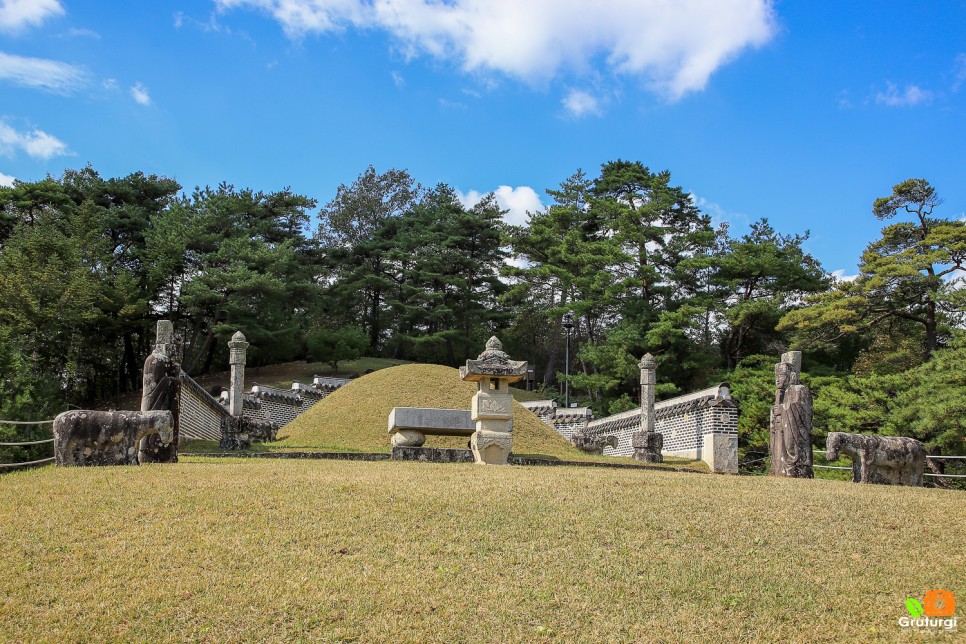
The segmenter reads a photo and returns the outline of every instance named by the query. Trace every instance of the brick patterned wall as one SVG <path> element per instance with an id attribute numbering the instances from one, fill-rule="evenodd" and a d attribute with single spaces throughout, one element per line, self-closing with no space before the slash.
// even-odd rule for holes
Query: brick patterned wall
<path id="1" fill-rule="evenodd" d="M 592 411 L 587 407 L 564 409 L 566 408 L 558 408 L 555 402 L 551 400 L 542 400 L 538 401 L 527 401 L 520 404 L 536 415 L 545 424 L 555 429 L 558 433 L 569 441 L 574 433 L 584 431 L 588 423 L 592 418 Z"/>
<path id="2" fill-rule="evenodd" d="M 256 385 L 252 388 L 253 392 L 245 395 L 242 416 L 257 420 L 270 421 L 281 427 L 300 415 L 325 398 L 334 390 L 348 383 L 349 379 L 327 378 L 317 378 L 320 382 L 315 385 L 293 385 L 292 391 Z M 226 395 L 223 401 L 215 400 L 201 385 L 182 372 L 181 435 L 187 438 L 221 440 L 221 419 L 228 415 Z"/>
<path id="3" fill-rule="evenodd" d="M 702 458 L 703 441 L 706 434 L 720 434 L 737 435 L 738 409 L 726 385 L 722 385 L 660 402 L 655 405 L 656 431 L 664 435 L 663 454 Z M 604 454 L 614 456 L 632 456 L 631 435 L 640 429 L 640 408 L 627 411 L 590 422 L 587 431 L 592 436 L 617 436 L 618 448 L 605 447 Z"/>
<path id="4" fill-rule="evenodd" d="M 698 455 L 704 446 L 704 434 L 728 434 L 737 436 L 738 410 L 734 405 L 716 404 L 711 400 L 707 405 L 693 409 L 670 414 L 657 421 L 657 431 L 664 435 L 663 453 L 693 454 Z"/>
<path id="5" fill-rule="evenodd" d="M 638 408 L 590 422 L 588 428 L 588 434 L 593 437 L 617 436 L 618 444 L 616 448 L 608 446 L 604 448 L 603 454 L 610 456 L 633 456 L 634 451 L 631 442 L 631 435 L 635 432 L 640 431 L 641 421 L 641 412 Z"/>
<path id="6" fill-rule="evenodd" d="M 180 420 L 180 434 L 183 438 L 194 439 L 221 440 L 221 419 L 228 414 L 227 410 L 223 407 L 199 385 L 187 375 L 182 372 L 182 378 Z"/>

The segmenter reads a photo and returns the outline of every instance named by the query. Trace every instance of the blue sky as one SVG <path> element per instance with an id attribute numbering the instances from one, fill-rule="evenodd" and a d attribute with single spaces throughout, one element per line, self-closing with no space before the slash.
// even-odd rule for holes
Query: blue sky
<path id="1" fill-rule="evenodd" d="M 618 158 L 640 160 L 654 170 L 668 169 L 705 211 L 742 233 L 750 221 L 765 216 L 782 232 L 812 231 L 809 249 L 830 270 L 853 274 L 860 253 L 882 227 L 871 215 L 871 202 L 908 177 L 926 177 L 947 200 L 939 214 L 960 218 L 966 202 L 966 2 L 767 2 L 763 0 L 596 0 L 449 0 L 206 0 L 120 3 L 71 0 L 0 0 L 0 181 L 35 180 L 89 163 L 104 176 L 121 176 L 137 170 L 174 177 L 187 189 L 224 182 L 266 191 L 289 187 L 324 203 L 368 166 L 406 168 L 425 186 L 445 181 L 470 199 L 494 190 L 516 223 L 579 167 L 594 177 L 601 163 Z"/>

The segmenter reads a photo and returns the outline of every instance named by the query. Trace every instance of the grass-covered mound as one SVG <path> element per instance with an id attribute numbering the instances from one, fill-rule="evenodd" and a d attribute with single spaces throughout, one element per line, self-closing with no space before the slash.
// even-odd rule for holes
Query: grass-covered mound
<path id="1" fill-rule="evenodd" d="M 215 459 L 204 463 L 188 458 L 177 464 L 135 467 L 49 468 L 0 476 L 0 642 L 118 642 L 354 641 L 365 642 L 847 642 L 956 640 L 900 628 L 908 597 L 921 599 L 928 589 L 942 588 L 966 598 L 966 521 L 963 492 L 764 477 L 689 475 L 651 470 L 560 467 L 478 467 L 471 464 Z M 958 607 L 960 641 L 964 612 Z"/>
<path id="2" fill-rule="evenodd" d="M 387 428 L 388 415 L 394 407 L 433 407 L 451 409 L 469 409 L 471 399 L 477 388 L 475 384 L 461 381 L 458 370 L 440 365 L 408 364 L 377 371 L 360 378 L 337 390 L 279 431 L 279 441 L 273 445 L 284 448 L 305 448 L 368 452 L 389 452 L 390 444 Z M 541 455 L 567 460 L 586 460 L 587 456 L 574 448 L 562 437 L 519 404 L 515 402 L 513 454 L 522 455 Z M 464 437 L 427 436 L 426 447 L 465 448 L 468 440 Z"/>

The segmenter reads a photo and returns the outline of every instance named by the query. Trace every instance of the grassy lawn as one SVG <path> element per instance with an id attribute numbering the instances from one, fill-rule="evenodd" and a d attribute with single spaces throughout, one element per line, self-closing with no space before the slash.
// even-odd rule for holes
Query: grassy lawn
<path id="1" fill-rule="evenodd" d="M 907 597 L 921 597 L 927 589 L 944 588 L 966 598 L 966 517 L 963 493 L 938 490 L 865 486 L 829 481 L 693 475 L 660 471 L 324 461 L 206 460 L 189 458 L 174 466 L 42 469 L 0 477 L 0 639 L 8 641 L 279 641 L 283 640 L 428 641 L 887 641 L 924 639 L 897 627 Z"/>

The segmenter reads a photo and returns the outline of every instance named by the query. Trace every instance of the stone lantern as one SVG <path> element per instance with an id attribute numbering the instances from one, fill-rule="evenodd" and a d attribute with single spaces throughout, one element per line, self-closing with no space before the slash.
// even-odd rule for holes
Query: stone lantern
<path id="1" fill-rule="evenodd" d="M 476 464 L 506 465 L 512 446 L 512 431 L 513 399 L 509 391 L 509 384 L 525 378 L 527 368 L 527 361 L 510 361 L 500 342 L 495 336 L 490 338 L 483 353 L 475 360 L 467 360 L 466 366 L 460 368 L 461 380 L 478 383 L 478 390 L 471 401 L 471 420 L 475 422 L 475 431 L 471 437 L 471 447 Z"/>

